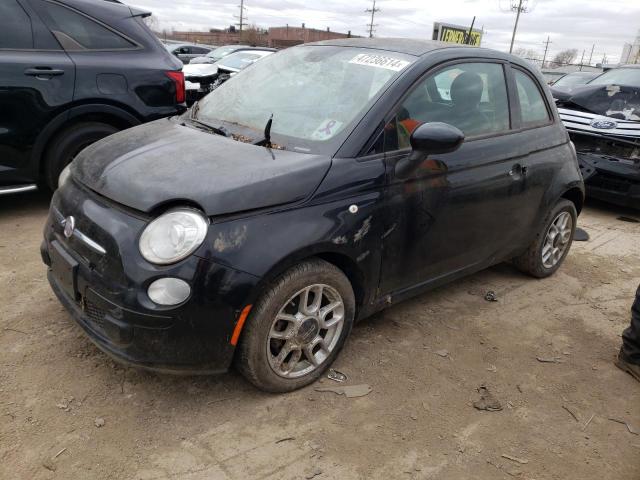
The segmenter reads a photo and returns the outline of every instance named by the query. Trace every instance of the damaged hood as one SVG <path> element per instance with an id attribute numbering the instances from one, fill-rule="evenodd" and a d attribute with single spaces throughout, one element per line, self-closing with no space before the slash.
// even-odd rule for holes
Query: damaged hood
<path id="1" fill-rule="evenodd" d="M 640 88 L 633 86 L 611 84 L 607 85 L 596 84 L 592 85 L 588 84 L 571 90 L 551 89 L 558 107 L 571 108 L 577 108 L 586 112 L 621 120 L 634 121 L 640 121 Z"/>
<path id="2" fill-rule="evenodd" d="M 260 147 L 185 126 L 175 119 L 163 119 L 123 131 L 95 143 L 81 152 L 72 163 L 71 174 L 75 180 L 103 196 L 125 206 L 144 212 L 150 212 L 163 204 L 183 202 L 198 204 L 209 217 L 300 201 L 312 194 L 323 179 L 331 164 L 331 157 L 306 154 Z"/>
<path id="3" fill-rule="evenodd" d="M 189 64 L 184 65 L 183 70 L 184 75 L 186 79 L 193 78 L 202 77 L 206 77 L 218 74 L 218 67 L 216 63 L 208 64 L 204 63 L 200 64 L 193 64 L 189 63 Z"/>

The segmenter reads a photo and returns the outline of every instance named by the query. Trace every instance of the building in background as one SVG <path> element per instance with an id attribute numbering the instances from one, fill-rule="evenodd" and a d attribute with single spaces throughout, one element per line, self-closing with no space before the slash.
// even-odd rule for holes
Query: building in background
<path id="1" fill-rule="evenodd" d="M 309 42 L 355 37 L 350 32 L 346 33 L 332 32 L 328 26 L 326 30 L 307 28 L 303 22 L 302 27 L 292 27 L 288 25 L 281 27 L 273 27 L 266 30 L 253 27 L 246 27 L 241 34 L 234 26 L 227 29 L 212 29 L 207 32 L 180 31 L 162 32 L 155 32 L 162 40 L 170 40 L 211 45 L 246 44 L 257 46 L 266 46 L 274 48 L 283 48 Z"/>
<path id="2" fill-rule="evenodd" d="M 633 43 L 625 43 L 622 52 L 620 59 L 620 64 L 636 64 L 640 63 L 640 29 Z"/>
<path id="3" fill-rule="evenodd" d="M 466 27 L 461 25 L 456 25 L 438 22 L 435 22 L 434 25 L 432 39 L 450 43 L 467 44 L 480 47 L 482 38 L 483 31 L 478 29 L 473 29 L 469 39 L 469 32 L 470 26 Z"/>

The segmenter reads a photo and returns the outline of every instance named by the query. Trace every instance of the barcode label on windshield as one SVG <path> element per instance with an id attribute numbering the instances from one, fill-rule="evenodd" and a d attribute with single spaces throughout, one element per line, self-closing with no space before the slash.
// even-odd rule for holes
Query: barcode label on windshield
<path id="1" fill-rule="evenodd" d="M 391 57 L 379 55 L 367 54 L 359 54 L 349 61 L 349 63 L 374 67 L 387 69 L 395 71 L 400 71 L 406 67 L 411 62 Z"/>

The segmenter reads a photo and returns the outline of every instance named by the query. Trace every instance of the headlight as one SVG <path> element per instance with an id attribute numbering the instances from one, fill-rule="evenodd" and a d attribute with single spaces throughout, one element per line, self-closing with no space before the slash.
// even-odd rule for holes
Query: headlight
<path id="1" fill-rule="evenodd" d="M 63 184 L 67 181 L 70 176 L 70 172 L 71 164 L 70 162 L 62 171 L 59 176 L 58 181 L 58 188 L 62 187 Z"/>
<path id="2" fill-rule="evenodd" d="M 144 230 L 140 238 L 139 247 L 142 256 L 151 263 L 164 265 L 174 263 L 185 258 L 195 251 L 202 243 L 207 233 L 208 221 L 204 216 L 195 210 L 185 209 L 176 209 L 167 212 L 151 222 Z"/>

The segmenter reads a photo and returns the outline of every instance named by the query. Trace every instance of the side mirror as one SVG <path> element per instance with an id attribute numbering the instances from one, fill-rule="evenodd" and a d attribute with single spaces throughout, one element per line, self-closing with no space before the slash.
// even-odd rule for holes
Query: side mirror
<path id="1" fill-rule="evenodd" d="M 417 166 L 431 154 L 440 154 L 449 153 L 455 151 L 460 147 L 464 140 L 464 134 L 457 128 L 449 124 L 438 122 L 429 122 L 421 125 L 416 128 L 410 138 L 410 143 L 412 147 L 412 152 L 408 157 L 401 160 L 395 165 L 395 173 L 398 178 L 408 178 Z"/>

